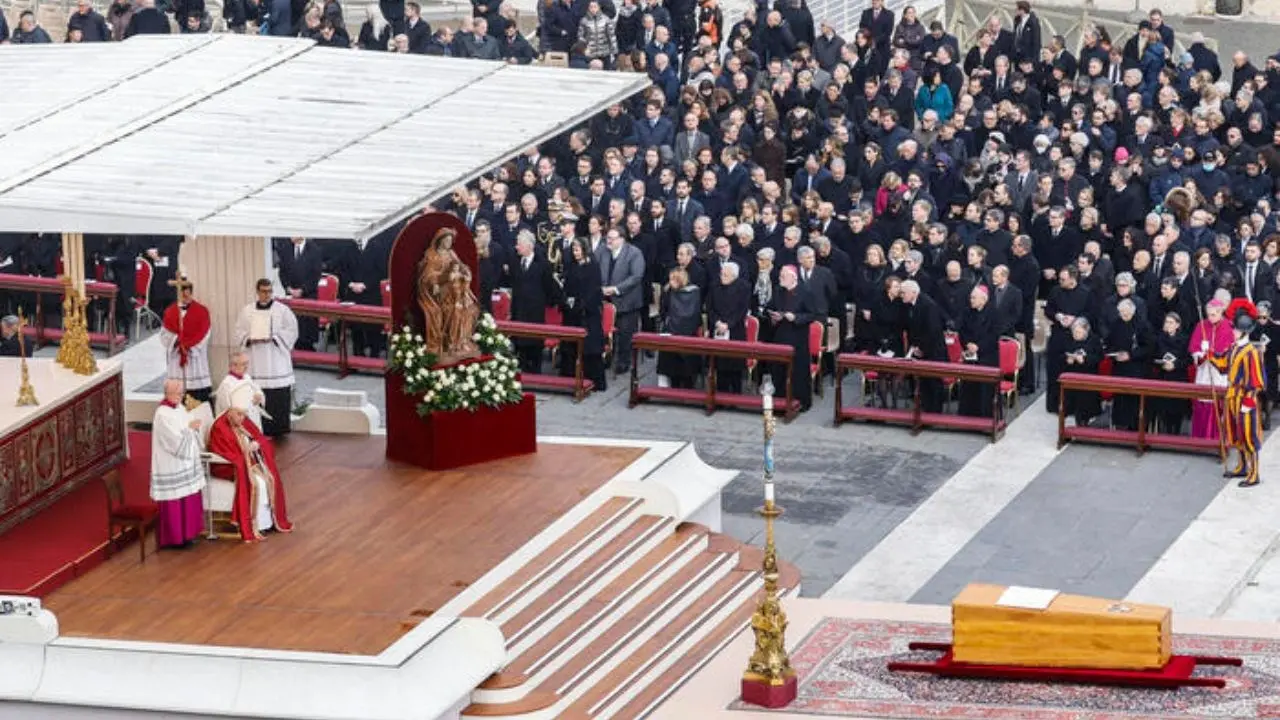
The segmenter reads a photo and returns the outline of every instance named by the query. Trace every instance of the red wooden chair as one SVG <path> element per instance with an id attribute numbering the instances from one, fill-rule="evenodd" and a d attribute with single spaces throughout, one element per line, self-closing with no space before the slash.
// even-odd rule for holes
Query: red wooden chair
<path id="1" fill-rule="evenodd" d="M 133 302 L 133 308 L 135 320 L 135 340 L 139 337 L 141 324 L 144 317 L 146 317 L 149 330 L 153 323 L 157 326 L 161 323 L 161 319 L 155 312 L 150 309 L 149 302 L 154 270 L 152 264 L 144 258 L 140 257 L 135 260 L 135 284 Z"/>
<path id="2" fill-rule="evenodd" d="M 337 302 L 339 293 L 340 283 L 338 276 L 328 273 L 321 275 L 317 285 L 317 300 L 325 302 Z M 331 326 L 331 319 L 321 316 L 317 321 L 322 343 L 322 351 L 327 351 Z"/>
<path id="3" fill-rule="evenodd" d="M 560 307 L 548 306 L 545 311 L 545 324 L 560 326 L 564 324 L 563 319 L 563 314 Z M 550 358 L 554 366 L 559 344 L 559 340 L 551 338 L 544 340 L 544 347 L 550 354 Z"/>
<path id="4" fill-rule="evenodd" d="M 999 383 L 999 391 L 1006 399 L 1009 407 L 1013 408 L 1016 404 L 1019 371 L 1019 357 L 1022 350 L 1022 344 L 1015 338 L 1001 337 L 999 341 L 999 368 L 1003 377 Z"/>
<path id="5" fill-rule="evenodd" d="M 744 321 L 745 339 L 748 342 L 759 342 L 760 322 L 758 318 L 752 315 L 747 314 Z M 748 358 L 745 362 L 748 384 L 750 384 L 754 371 L 758 364 L 756 359 L 752 358 Z"/>
<path id="6" fill-rule="evenodd" d="M 1098 371 L 1098 375 L 1103 376 L 1110 376 L 1113 374 L 1114 364 L 1113 358 L 1109 356 L 1104 356 L 1099 363 Z M 1100 396 L 1103 401 L 1108 401 L 1113 399 L 1115 393 L 1109 392 L 1101 392 Z"/>
<path id="7" fill-rule="evenodd" d="M 823 322 L 815 320 L 810 323 L 809 330 L 810 363 L 809 370 L 814 391 L 821 397 L 824 393 L 821 379 L 821 360 L 824 348 L 823 343 L 823 334 L 825 327 Z"/>
<path id="8" fill-rule="evenodd" d="M 136 531 L 140 552 L 140 561 L 145 564 L 145 543 L 147 533 L 157 527 L 159 507 L 149 501 L 144 504 L 130 504 L 125 502 L 124 491 L 118 472 L 113 470 L 103 475 L 102 480 L 107 493 L 108 541 L 115 550 L 116 527 L 120 527 L 122 532 L 130 530 Z M 156 551 L 160 550 L 158 532 L 155 537 Z"/>
<path id="9" fill-rule="evenodd" d="M 612 363 L 614 343 L 614 335 L 616 328 L 616 306 L 609 302 L 604 302 L 602 309 L 602 327 L 604 338 L 604 346 L 603 363 L 604 367 L 610 367 Z"/>
<path id="10" fill-rule="evenodd" d="M 958 334 L 953 331 L 946 331 L 944 335 L 944 343 L 947 353 L 949 363 L 963 364 L 963 349 Z M 946 402 L 951 401 L 960 382 L 958 378 L 952 377 L 941 379 L 946 395 Z"/>
<path id="11" fill-rule="evenodd" d="M 508 321 L 511 319 L 511 295 L 509 291 L 501 290 L 494 290 L 491 295 L 491 309 L 495 320 Z"/>
<path id="12" fill-rule="evenodd" d="M 383 279 L 380 283 L 380 288 L 382 307 L 389 308 L 392 306 L 392 289 L 390 279 Z M 392 331 L 392 323 L 388 322 L 384 324 L 384 333 L 389 335 Z"/>

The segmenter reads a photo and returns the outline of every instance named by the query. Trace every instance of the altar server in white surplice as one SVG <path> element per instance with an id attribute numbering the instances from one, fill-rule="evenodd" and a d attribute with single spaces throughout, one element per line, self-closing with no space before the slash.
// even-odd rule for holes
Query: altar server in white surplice
<path id="1" fill-rule="evenodd" d="M 202 534 L 204 523 L 202 491 L 206 483 L 201 460 L 202 445 L 201 424 L 183 406 L 183 386 L 180 380 L 166 380 L 164 387 L 165 399 L 157 409 L 153 418 L 151 440 L 151 476 L 150 495 L 159 507 L 157 535 L 160 547 L 188 547 Z"/>
<path id="2" fill-rule="evenodd" d="M 249 369 L 257 386 L 264 396 L 262 417 L 249 416 L 266 436 L 277 437 L 289 433 L 292 404 L 292 391 L 295 379 L 291 355 L 299 333 L 297 318 L 289 307 L 273 299 L 271 280 L 259 279 L 256 286 L 257 300 L 240 311 L 234 331 L 233 343 L 248 353 Z M 220 413 L 226 409 L 220 406 Z"/>
<path id="3" fill-rule="evenodd" d="M 228 374 L 222 380 L 214 395 L 214 403 L 215 417 L 219 417 L 236 405 L 237 398 L 241 401 L 246 414 L 256 426 L 261 427 L 263 419 L 262 407 L 265 401 L 265 394 L 249 373 L 250 362 L 249 355 L 244 352 L 236 352 L 230 358 Z"/>

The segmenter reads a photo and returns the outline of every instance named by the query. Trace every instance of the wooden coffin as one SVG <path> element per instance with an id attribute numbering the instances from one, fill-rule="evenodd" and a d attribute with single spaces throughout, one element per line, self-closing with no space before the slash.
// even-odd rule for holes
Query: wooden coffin
<path id="1" fill-rule="evenodd" d="M 1084 596 L 1060 594 L 1043 611 L 997 605 L 1006 587 L 971 583 L 952 603 L 953 657 L 956 662 L 996 665 L 1143 670 L 1163 667 L 1171 656 L 1171 611 L 1166 607 L 1121 602 Z"/>

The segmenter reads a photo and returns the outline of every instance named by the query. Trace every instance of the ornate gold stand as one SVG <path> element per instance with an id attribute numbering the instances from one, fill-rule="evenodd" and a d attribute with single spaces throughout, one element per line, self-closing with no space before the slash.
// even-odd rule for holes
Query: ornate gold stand
<path id="1" fill-rule="evenodd" d="M 758 511 L 766 522 L 766 539 L 763 559 L 764 593 L 750 622 L 755 636 L 755 647 L 742 681 L 742 700 L 769 708 L 783 708 L 795 699 L 797 692 L 796 675 L 790 664 L 785 644 L 787 619 L 778 599 L 778 585 L 779 575 L 773 522 L 785 512 L 774 501 L 772 442 L 776 424 L 772 410 L 772 385 L 768 382 L 762 390 L 765 399 L 763 416 L 764 426 L 765 503 Z"/>
<path id="2" fill-rule="evenodd" d="M 76 290 L 70 277 L 63 277 L 66 287 L 63 305 L 63 333 L 57 358 L 58 363 L 77 374 L 86 375 L 95 374 L 98 370 L 90 345 L 85 314 L 86 302 L 84 297 Z"/>
<path id="3" fill-rule="evenodd" d="M 21 380 L 16 404 L 18 407 L 35 406 L 39 404 L 33 387 L 30 383 L 28 366 L 26 358 L 24 330 L 26 326 L 26 318 L 19 309 L 18 322 L 18 341 L 19 347 Z"/>

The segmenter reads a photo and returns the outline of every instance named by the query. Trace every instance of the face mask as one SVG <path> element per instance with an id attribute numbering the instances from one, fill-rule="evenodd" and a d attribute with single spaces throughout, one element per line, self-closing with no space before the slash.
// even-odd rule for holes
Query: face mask
<path id="1" fill-rule="evenodd" d="M 1151 162 L 1156 166 L 1165 166 L 1168 162 L 1168 157 L 1152 156 Z"/>
<path id="2" fill-rule="evenodd" d="M 1202 164 L 1202 167 L 1205 172 L 1210 172 L 1214 171 L 1215 167 L 1214 163 L 1207 162 Z"/>

